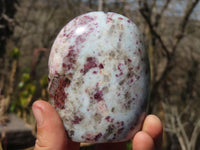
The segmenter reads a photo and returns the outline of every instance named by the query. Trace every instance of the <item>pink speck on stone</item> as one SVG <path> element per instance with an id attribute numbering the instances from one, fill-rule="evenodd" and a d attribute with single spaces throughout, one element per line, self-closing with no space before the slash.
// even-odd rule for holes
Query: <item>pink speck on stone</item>
<path id="1" fill-rule="evenodd" d="M 83 118 L 82 118 L 78 116 L 74 116 L 73 121 L 72 119 L 73 124 L 80 124 L 80 122 L 81 122 Z"/>
<path id="2" fill-rule="evenodd" d="M 97 63 L 98 63 L 95 57 L 88 57 L 86 60 L 86 64 L 84 64 L 84 69 L 81 70 L 82 73 L 83 71 L 84 75 L 86 73 L 91 69 L 97 67 Z"/>
<path id="3" fill-rule="evenodd" d="M 95 98 L 98 102 L 102 100 L 103 100 L 103 92 L 101 91 L 97 91 L 94 95 L 94 100 Z"/>
<path id="4" fill-rule="evenodd" d="M 102 69 L 104 68 L 103 64 L 101 64 L 103 63 L 99 64 L 99 68 Z"/>
<path id="5" fill-rule="evenodd" d="M 114 14 L 112 13 L 107 13 L 107 16 L 106 23 L 109 23 L 113 21 L 112 17 L 113 17 Z"/>

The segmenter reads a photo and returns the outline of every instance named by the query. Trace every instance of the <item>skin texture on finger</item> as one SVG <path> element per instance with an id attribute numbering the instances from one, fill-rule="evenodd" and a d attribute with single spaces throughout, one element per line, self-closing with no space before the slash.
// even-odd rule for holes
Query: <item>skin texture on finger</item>
<path id="1" fill-rule="evenodd" d="M 124 142 L 120 142 L 118 143 L 109 143 L 97 144 L 95 148 L 95 150 L 126 150 L 126 144 L 128 143 Z"/>
<path id="2" fill-rule="evenodd" d="M 150 135 L 153 139 L 154 140 L 155 148 L 157 150 L 161 149 L 162 137 L 163 129 L 162 124 L 160 120 L 157 116 L 153 115 L 149 115 L 145 118 L 142 130 L 143 131 Z"/>
<path id="3" fill-rule="evenodd" d="M 69 150 L 73 149 L 74 150 L 78 150 L 80 145 L 80 143 L 76 143 L 71 141 L 68 139 L 67 138 L 64 127 L 60 118 L 58 114 L 54 108 L 48 103 L 44 101 L 39 100 L 34 103 L 32 107 L 35 117 L 37 121 L 37 138 L 35 146 L 35 150 L 64 150 L 69 149 Z"/>
<path id="4" fill-rule="evenodd" d="M 133 147 L 133 150 L 154 150 L 154 142 L 151 136 L 145 132 L 143 131 L 141 131 L 137 133 L 134 138 L 132 143 Z"/>

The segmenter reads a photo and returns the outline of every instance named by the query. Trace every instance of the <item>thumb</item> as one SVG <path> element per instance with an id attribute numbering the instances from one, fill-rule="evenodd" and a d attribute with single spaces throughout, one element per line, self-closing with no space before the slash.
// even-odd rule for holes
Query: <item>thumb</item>
<path id="1" fill-rule="evenodd" d="M 61 120 L 58 114 L 54 108 L 47 102 L 39 100 L 35 102 L 34 103 L 32 107 L 32 108 L 35 118 L 37 122 L 37 139 L 35 145 L 35 150 L 71 150 L 71 149 L 75 150 L 79 149 L 79 143 L 77 143 L 73 142 L 68 139 L 67 138 L 65 130 Z"/>

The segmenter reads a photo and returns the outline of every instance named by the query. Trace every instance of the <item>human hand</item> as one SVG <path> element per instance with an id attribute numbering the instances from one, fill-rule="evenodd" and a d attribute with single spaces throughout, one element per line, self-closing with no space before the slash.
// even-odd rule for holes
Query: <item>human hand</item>
<path id="1" fill-rule="evenodd" d="M 80 146 L 80 143 L 74 142 L 68 139 L 63 125 L 61 120 L 58 114 L 54 108 L 47 102 L 40 100 L 37 101 L 32 105 L 33 112 L 37 122 L 37 139 L 35 145 L 35 150 L 79 150 Z M 161 122 L 156 116 L 152 115 L 148 115 L 145 119 L 143 124 L 142 131 L 139 131 L 134 137 L 132 142 L 133 144 L 133 150 L 152 150 L 156 149 L 159 150 L 161 145 L 162 137 L 162 126 Z M 125 150 L 126 148 L 126 142 L 121 142 L 119 143 L 115 143 L 97 144 L 95 148 L 97 148 L 94 150 Z"/>

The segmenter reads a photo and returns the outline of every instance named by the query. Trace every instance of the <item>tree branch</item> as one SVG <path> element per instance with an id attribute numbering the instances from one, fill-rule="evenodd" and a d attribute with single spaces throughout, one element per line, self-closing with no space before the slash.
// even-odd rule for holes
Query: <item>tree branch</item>
<path id="1" fill-rule="evenodd" d="M 195 145 L 197 141 L 198 136 L 200 132 L 200 119 L 199 119 L 196 124 L 192 133 L 192 135 L 190 140 L 191 148 L 192 150 L 196 148 L 194 147 L 197 145 Z"/>
<path id="2" fill-rule="evenodd" d="M 195 0 L 191 5 L 189 2 L 185 11 L 185 14 L 184 14 L 182 19 L 179 24 L 179 31 L 177 35 L 175 35 L 176 39 L 176 40 L 172 48 L 172 53 L 173 53 L 175 52 L 177 47 L 181 40 L 184 36 L 186 26 L 188 23 L 188 21 L 195 7 L 196 7 L 200 0 Z"/>
<path id="3" fill-rule="evenodd" d="M 200 0 L 196 0 L 191 4 L 190 5 L 188 4 L 189 5 L 186 10 L 182 20 L 180 23 L 180 31 L 183 32 L 185 31 L 185 28 L 192 13 L 194 9 L 197 5 L 199 1 Z"/>
<path id="4" fill-rule="evenodd" d="M 174 112 L 175 117 L 176 117 L 177 124 L 180 129 L 180 133 L 181 133 L 183 139 L 186 146 L 189 146 L 189 139 L 187 135 L 184 127 L 182 122 L 181 121 L 180 117 L 178 113 L 177 108 L 176 108 Z"/>
<path id="5" fill-rule="evenodd" d="M 14 20 L 4 13 L 1 14 L 3 19 L 10 23 L 13 23 L 14 21 Z"/>
<path id="6" fill-rule="evenodd" d="M 98 11 L 102 11 L 103 9 L 103 0 L 98 0 Z"/>
<path id="7" fill-rule="evenodd" d="M 163 14 L 164 14 L 164 12 L 168 7 L 168 6 L 171 1 L 172 0 L 166 0 L 166 1 L 162 8 L 160 13 L 157 13 L 156 18 L 155 16 L 156 19 L 154 25 L 157 27 Z"/>
<path id="8" fill-rule="evenodd" d="M 167 59 L 170 59 L 170 55 L 169 51 L 167 47 L 163 41 L 161 37 L 154 28 L 153 24 L 151 20 L 151 16 L 150 13 L 151 15 L 147 2 L 145 1 L 143 1 L 143 5 L 141 1 L 139 1 L 139 8 L 140 6 L 139 10 L 141 14 L 147 23 L 149 27 L 150 31 L 154 37 L 158 40 L 161 45 L 161 46 L 165 53 L 167 57 Z"/>

